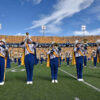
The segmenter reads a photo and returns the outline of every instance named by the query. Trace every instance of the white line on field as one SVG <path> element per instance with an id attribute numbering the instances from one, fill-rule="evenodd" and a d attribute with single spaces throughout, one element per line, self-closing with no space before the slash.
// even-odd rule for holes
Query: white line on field
<path id="1" fill-rule="evenodd" d="M 89 86 L 99 92 L 100 92 L 100 89 L 94 86 L 87 82 L 83 81 L 82 80 L 83 83 Z M 58 69 L 61 71 L 74 78 L 76 79 L 78 78 L 69 73 L 65 71 L 60 68 Z"/>
<path id="2" fill-rule="evenodd" d="M 93 69 L 100 69 L 100 67 L 93 67 L 89 66 L 88 68 Z"/>
<path id="3" fill-rule="evenodd" d="M 6 72 L 8 72 L 14 69 L 18 68 L 18 66 L 17 66 L 15 67 L 14 67 L 10 69 L 6 70 Z"/>
<path id="4" fill-rule="evenodd" d="M 74 100 L 81 100 L 77 97 L 75 97 Z"/>

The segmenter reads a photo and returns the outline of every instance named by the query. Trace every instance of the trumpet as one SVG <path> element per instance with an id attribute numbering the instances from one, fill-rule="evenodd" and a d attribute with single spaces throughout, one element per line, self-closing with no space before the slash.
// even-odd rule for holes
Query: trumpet
<path id="1" fill-rule="evenodd" d="M 26 37 L 24 41 L 27 41 L 30 37 L 28 32 L 26 32 Z"/>
<path id="2" fill-rule="evenodd" d="M 26 36 L 29 36 L 29 34 L 30 33 L 26 32 Z"/>
<path id="3" fill-rule="evenodd" d="M 83 44 L 87 44 L 88 42 L 88 40 L 87 39 L 83 39 L 82 43 L 83 41 Z"/>

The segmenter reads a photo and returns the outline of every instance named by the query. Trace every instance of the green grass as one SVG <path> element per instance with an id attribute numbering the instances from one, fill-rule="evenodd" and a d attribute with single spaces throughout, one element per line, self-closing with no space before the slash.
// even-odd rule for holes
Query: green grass
<path id="1" fill-rule="evenodd" d="M 43 65 L 37 64 L 39 65 L 34 66 L 34 75 L 33 79 L 34 81 L 33 85 L 26 85 L 26 72 L 12 72 L 10 71 L 6 72 L 6 81 L 4 86 L 0 86 L 0 100 L 76 100 L 73 98 L 77 97 L 81 100 L 99 100 L 100 98 L 100 92 L 98 92 L 90 87 L 81 82 L 79 82 L 73 78 L 66 74 L 60 71 L 58 73 L 58 79 L 59 83 L 57 84 L 52 84 L 51 81 L 51 75 L 50 68 L 47 68 L 45 62 Z M 98 88 L 100 88 L 100 64 L 97 65 L 97 68 L 90 68 L 89 66 L 93 65 L 92 64 L 90 61 L 88 64 L 88 67 L 84 68 L 83 75 L 84 80 L 89 83 L 93 85 Z M 70 65 L 70 67 L 68 67 L 67 68 L 66 63 L 62 63 L 61 69 L 62 69 L 76 76 L 76 69 L 74 66 Z M 12 68 L 15 67 L 18 69 L 22 69 L 25 67 L 23 66 L 19 67 L 18 68 L 16 64 L 12 64 Z M 9 70 L 8 68 L 7 70 Z"/>

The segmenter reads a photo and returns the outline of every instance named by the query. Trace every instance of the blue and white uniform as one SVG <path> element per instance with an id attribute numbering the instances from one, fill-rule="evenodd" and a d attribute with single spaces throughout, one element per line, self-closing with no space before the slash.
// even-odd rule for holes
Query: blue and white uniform
<path id="1" fill-rule="evenodd" d="M 67 53 L 66 59 L 67 61 L 67 65 L 69 66 L 70 57 L 70 53 Z"/>
<path id="2" fill-rule="evenodd" d="M 35 62 L 34 59 L 35 61 L 34 48 L 34 44 L 27 44 L 27 45 L 26 47 L 26 42 L 23 46 L 25 50 L 25 65 L 27 76 L 27 82 L 32 82 L 33 78 L 33 74 L 34 62 Z"/>
<path id="3" fill-rule="evenodd" d="M 19 57 L 18 60 L 18 66 L 22 65 L 21 64 L 21 57 Z"/>
<path id="4" fill-rule="evenodd" d="M 84 65 L 86 68 L 87 64 L 87 54 L 88 54 L 87 50 L 84 50 L 84 57 L 83 55 L 84 61 Z"/>
<path id="5" fill-rule="evenodd" d="M 14 58 L 14 63 L 17 63 L 17 58 Z"/>
<path id="6" fill-rule="evenodd" d="M 43 54 L 41 54 L 40 61 L 42 65 L 44 60 L 43 58 Z"/>
<path id="7" fill-rule="evenodd" d="M 100 63 L 100 39 L 96 41 L 97 47 L 96 55 L 97 57 L 97 63 Z"/>
<path id="8" fill-rule="evenodd" d="M 79 48 L 75 47 L 74 50 L 76 61 L 76 65 L 77 73 L 77 77 L 78 79 L 82 79 L 83 77 L 82 73 L 83 69 L 83 51 Z"/>
<path id="9" fill-rule="evenodd" d="M 92 53 L 93 61 L 94 67 L 96 67 L 97 61 L 96 51 L 94 50 Z"/>
<path id="10" fill-rule="evenodd" d="M 98 46 L 97 49 L 96 53 L 97 59 L 97 63 L 100 63 L 100 46 Z M 100 44 L 99 43 L 99 45 L 100 45 Z"/>
<path id="11" fill-rule="evenodd" d="M 11 66 L 11 60 L 9 56 L 9 55 L 8 53 L 7 60 L 7 68 L 10 68 Z"/>
<path id="12" fill-rule="evenodd" d="M 5 62 L 6 52 L 4 52 L 8 49 L 5 45 L 1 45 L 0 43 L 0 82 L 1 84 L 4 80 L 4 76 L 5 68 Z"/>
<path id="13" fill-rule="evenodd" d="M 34 48 L 34 53 L 35 57 L 34 64 L 37 65 L 38 63 L 37 55 L 36 48 L 38 45 L 38 43 L 33 42 Z"/>
<path id="14" fill-rule="evenodd" d="M 59 66 L 58 57 L 58 50 L 57 50 L 53 48 L 52 50 L 49 50 L 48 54 L 50 54 L 50 62 L 51 74 L 52 80 L 57 80 L 58 72 L 58 64 Z"/>

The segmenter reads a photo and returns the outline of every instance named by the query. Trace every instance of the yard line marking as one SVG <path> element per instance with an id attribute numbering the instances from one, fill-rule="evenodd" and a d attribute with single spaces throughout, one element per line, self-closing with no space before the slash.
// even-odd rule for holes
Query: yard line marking
<path id="1" fill-rule="evenodd" d="M 99 67 L 93 67 L 89 66 L 88 68 L 93 69 L 100 69 Z"/>
<path id="2" fill-rule="evenodd" d="M 7 70 L 5 71 L 8 72 L 14 69 L 18 68 L 18 66 L 15 67 Z"/>
<path id="3" fill-rule="evenodd" d="M 87 82 L 83 81 L 82 82 L 95 90 L 99 92 L 100 92 L 100 89 L 94 86 Z M 76 79 L 78 78 L 73 75 L 65 71 L 60 68 L 58 69 L 63 72 L 72 77 L 75 79 Z"/>
<path id="4" fill-rule="evenodd" d="M 77 97 L 73 98 L 76 100 L 81 100 Z"/>
<path id="5" fill-rule="evenodd" d="M 12 69 L 11 72 L 21 72 L 25 71 L 25 67 L 24 69 Z"/>

